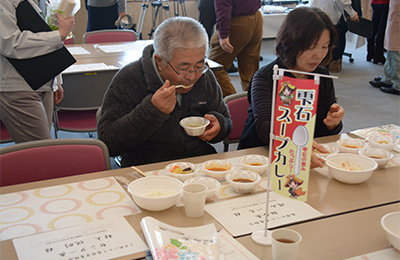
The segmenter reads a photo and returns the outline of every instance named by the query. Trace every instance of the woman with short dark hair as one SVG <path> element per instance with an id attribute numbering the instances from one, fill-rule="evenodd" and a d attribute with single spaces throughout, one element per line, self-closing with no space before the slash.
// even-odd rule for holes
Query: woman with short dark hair
<path id="1" fill-rule="evenodd" d="M 332 55 L 332 50 L 337 37 L 335 28 L 328 16 L 318 8 L 301 7 L 295 9 L 288 14 L 280 28 L 276 40 L 276 51 L 278 58 L 267 66 L 265 66 L 255 73 L 251 81 L 248 92 L 248 98 L 250 105 L 248 112 L 248 118 L 242 134 L 238 149 L 241 149 L 265 145 L 269 145 L 269 139 L 273 91 L 273 68 L 276 63 L 281 68 L 299 71 L 310 72 L 329 75 L 328 70 L 322 66 L 329 63 Z M 318 137 L 330 135 L 339 133 L 342 128 L 342 119 L 344 115 L 344 109 L 336 103 L 335 92 L 332 79 L 321 77 L 319 88 L 316 122 L 315 127 L 314 136 Z M 284 75 L 297 78 L 309 78 L 310 76 L 303 74 L 286 72 Z M 322 166 L 322 162 L 312 155 L 311 167 Z M 319 150 L 325 150 L 319 145 L 314 142 Z"/>

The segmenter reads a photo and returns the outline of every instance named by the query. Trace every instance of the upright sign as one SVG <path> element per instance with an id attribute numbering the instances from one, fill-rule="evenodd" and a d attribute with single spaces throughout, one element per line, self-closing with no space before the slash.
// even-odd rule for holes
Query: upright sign
<path id="1" fill-rule="evenodd" d="M 284 76 L 278 81 L 275 101 L 273 131 L 273 143 L 271 157 L 271 187 L 275 192 L 287 197 L 298 199 L 302 201 L 306 201 L 307 197 L 308 184 L 312 146 L 316 116 L 318 93 L 319 86 L 314 79 L 300 79 Z"/>

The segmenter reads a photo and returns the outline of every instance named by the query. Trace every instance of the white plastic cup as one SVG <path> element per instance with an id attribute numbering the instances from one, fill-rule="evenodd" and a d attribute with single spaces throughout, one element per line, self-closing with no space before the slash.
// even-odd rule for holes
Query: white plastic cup
<path id="1" fill-rule="evenodd" d="M 271 235 L 272 241 L 272 260 L 297 260 L 298 251 L 302 237 L 299 233 L 293 230 L 287 229 L 281 229 L 277 230 L 273 230 Z"/>
<path id="2" fill-rule="evenodd" d="M 189 183 L 184 185 L 183 190 L 184 202 L 185 208 L 185 212 L 188 217 L 199 217 L 203 216 L 204 212 L 204 207 L 206 199 L 207 191 L 208 189 L 206 185 L 199 183 Z"/>

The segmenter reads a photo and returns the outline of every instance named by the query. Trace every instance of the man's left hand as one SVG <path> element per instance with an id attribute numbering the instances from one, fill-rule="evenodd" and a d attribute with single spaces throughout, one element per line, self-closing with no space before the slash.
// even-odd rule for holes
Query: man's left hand
<path id="1" fill-rule="evenodd" d="M 218 120 L 214 115 L 207 114 L 203 117 L 210 120 L 210 123 L 206 128 L 205 132 L 201 135 L 198 137 L 203 141 L 209 141 L 216 137 L 219 134 L 221 127 Z"/>
<path id="2" fill-rule="evenodd" d="M 231 54 L 233 52 L 234 48 L 230 43 L 229 36 L 227 38 L 223 39 L 219 39 L 220 45 L 223 50 L 224 51 Z"/>
<path id="3" fill-rule="evenodd" d="M 335 129 L 340 123 L 344 116 L 344 109 L 338 104 L 336 103 L 331 105 L 329 112 L 328 112 L 326 117 L 323 121 L 327 128 L 331 130 Z"/>

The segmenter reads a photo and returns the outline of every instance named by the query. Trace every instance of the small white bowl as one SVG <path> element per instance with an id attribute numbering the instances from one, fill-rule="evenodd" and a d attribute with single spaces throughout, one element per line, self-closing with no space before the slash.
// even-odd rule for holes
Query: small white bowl
<path id="1" fill-rule="evenodd" d="M 330 155 L 335 154 L 337 154 L 339 152 L 338 148 L 331 145 L 324 144 L 320 144 L 329 152 L 327 153 L 323 153 L 315 149 L 314 148 L 313 152 L 318 154 L 320 156 L 325 158 Z"/>
<path id="2" fill-rule="evenodd" d="M 391 245 L 397 249 L 398 250 L 400 250 L 400 212 L 394 212 L 384 215 L 381 219 L 381 225 L 385 232 L 387 238 Z"/>
<path id="3" fill-rule="evenodd" d="M 221 181 L 225 180 L 225 176 L 226 174 L 234 169 L 234 165 L 229 162 L 230 161 L 224 160 L 210 160 L 203 163 L 203 167 L 204 171 L 208 177 L 214 178 L 219 181 Z"/>
<path id="4" fill-rule="evenodd" d="M 269 161 L 268 157 L 260 155 L 247 155 L 240 158 L 240 162 L 241 164 L 244 169 L 259 173 L 261 175 L 267 172 L 268 172 L 269 165 Z"/>
<path id="5" fill-rule="evenodd" d="M 188 179 L 194 177 L 197 172 L 198 172 L 198 168 L 192 163 L 186 162 L 175 162 L 168 165 L 164 168 L 165 172 L 170 176 L 178 179 L 183 182 Z M 184 172 L 184 171 L 181 173 L 174 173 L 173 170 L 175 166 L 179 167 L 182 170 L 189 168 L 191 168 L 191 172 Z"/>
<path id="6" fill-rule="evenodd" d="M 358 151 L 368 146 L 368 145 L 365 141 L 357 139 L 341 139 L 336 142 L 338 146 L 339 151 L 345 153 L 349 153 L 358 154 Z"/>
<path id="7" fill-rule="evenodd" d="M 384 168 L 393 156 L 393 153 L 390 152 L 384 149 L 378 148 L 364 148 L 359 151 L 359 154 L 370 158 L 376 161 L 378 165 L 378 168 Z"/>
<path id="8" fill-rule="evenodd" d="M 220 182 L 213 178 L 207 177 L 192 177 L 194 178 L 187 179 L 184 183 L 184 185 L 190 183 L 200 183 L 206 185 L 208 189 L 207 191 L 206 200 L 210 200 L 214 198 L 215 194 L 220 190 L 220 186 L 221 186 Z"/>
<path id="9" fill-rule="evenodd" d="M 236 171 L 229 172 L 225 177 L 225 178 L 231 185 L 233 191 L 241 194 L 248 193 L 252 192 L 255 188 L 257 184 L 261 179 L 261 176 L 257 173 L 252 171 L 242 170 L 234 170 Z"/>
<path id="10" fill-rule="evenodd" d="M 399 140 L 393 137 L 386 135 L 379 134 L 375 134 L 368 137 L 367 140 L 371 146 L 371 147 L 384 149 L 390 151 L 392 151 L 395 145 L 399 143 Z"/>
<path id="11" fill-rule="evenodd" d="M 138 206 L 146 210 L 153 211 L 161 211 L 169 208 L 173 206 L 179 200 L 183 187 L 183 183 L 177 179 L 172 177 L 166 176 L 147 176 L 149 177 L 140 178 L 130 183 L 128 187 L 128 191 L 132 194 L 133 199 Z"/>
<path id="12" fill-rule="evenodd" d="M 364 182 L 368 180 L 371 176 L 374 170 L 377 169 L 377 163 L 373 159 L 357 154 L 352 154 L 346 153 L 340 154 L 329 155 L 326 159 L 327 159 L 326 164 L 331 175 L 337 180 L 344 183 L 351 184 L 356 184 Z"/>
<path id="13" fill-rule="evenodd" d="M 199 136 L 203 134 L 206 128 L 210 123 L 211 122 L 207 119 L 203 117 L 198 117 L 192 116 L 194 117 L 187 117 L 181 120 L 179 124 L 180 124 L 180 126 L 184 128 L 185 132 L 190 136 Z"/>

